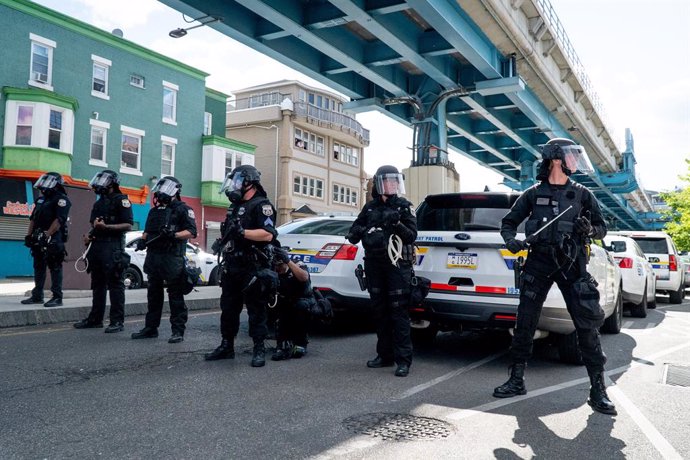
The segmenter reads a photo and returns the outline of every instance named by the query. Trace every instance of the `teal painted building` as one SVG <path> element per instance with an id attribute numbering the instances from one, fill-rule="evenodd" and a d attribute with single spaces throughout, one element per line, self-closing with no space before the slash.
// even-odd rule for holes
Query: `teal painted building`
<path id="1" fill-rule="evenodd" d="M 232 163 L 238 154 L 246 161 L 252 161 L 254 146 L 240 143 L 229 150 L 225 136 L 226 95 L 205 87 L 206 73 L 85 23 L 26 0 L 0 0 L 0 88 L 0 205 L 0 253 L 3 259 L 18 261 L 13 264 L 0 263 L 0 277 L 32 274 L 31 259 L 22 244 L 34 198 L 30 184 L 45 171 L 56 171 L 64 175 L 73 202 L 72 235 L 88 231 L 88 213 L 95 197 L 87 188 L 88 181 L 100 170 L 111 169 L 120 174 L 122 186 L 134 205 L 135 227 L 142 227 L 150 205 L 149 189 L 162 175 L 173 175 L 181 181 L 183 200 L 195 209 L 200 232 L 198 240 L 205 247 L 206 223 L 201 216 L 217 214 L 223 210 L 216 197 L 202 199 L 202 157 L 219 157 L 208 164 Z M 69 258 L 82 251 L 77 245 Z"/>

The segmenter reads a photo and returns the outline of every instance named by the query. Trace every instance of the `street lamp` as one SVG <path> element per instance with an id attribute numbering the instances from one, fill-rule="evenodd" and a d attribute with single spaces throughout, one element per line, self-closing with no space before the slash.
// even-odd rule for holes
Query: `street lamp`
<path id="1" fill-rule="evenodd" d="M 201 23 L 187 28 L 178 28 L 173 30 L 169 32 L 169 36 L 173 38 L 180 38 L 186 36 L 189 30 L 201 27 L 212 23 L 217 22 L 222 20 L 222 18 L 208 15 L 197 19 L 194 19 L 194 21 L 198 21 Z M 205 21 L 206 22 L 200 22 Z"/>

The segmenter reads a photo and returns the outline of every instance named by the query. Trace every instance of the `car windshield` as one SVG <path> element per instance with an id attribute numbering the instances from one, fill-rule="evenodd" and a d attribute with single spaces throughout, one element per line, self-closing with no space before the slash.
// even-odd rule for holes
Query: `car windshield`
<path id="1" fill-rule="evenodd" d="M 499 231 L 501 227 L 501 222 L 519 195 L 506 193 L 483 193 L 469 194 L 461 193 L 457 194 L 432 195 L 427 197 L 417 210 L 417 226 L 419 231 Z M 518 227 L 518 232 L 524 232 L 524 223 Z"/>
<path id="2" fill-rule="evenodd" d="M 642 250 L 646 254 L 663 254 L 668 253 L 668 249 L 667 242 L 665 238 L 634 238 Z"/>
<path id="3" fill-rule="evenodd" d="M 298 221 L 285 224 L 279 227 L 278 230 L 279 234 L 309 234 L 320 235 L 345 236 L 350 230 L 353 221 L 345 220 L 340 220 L 320 219 L 310 222 Z"/>

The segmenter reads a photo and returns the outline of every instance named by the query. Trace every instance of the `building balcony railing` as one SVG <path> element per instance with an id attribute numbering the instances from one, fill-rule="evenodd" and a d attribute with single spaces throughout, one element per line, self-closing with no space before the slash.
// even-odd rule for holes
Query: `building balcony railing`
<path id="1" fill-rule="evenodd" d="M 361 138 L 363 143 L 368 145 L 370 141 L 370 131 L 366 129 L 355 119 L 343 113 L 315 106 L 306 102 L 295 102 L 291 94 L 273 92 L 230 101 L 227 106 L 228 112 L 258 108 L 274 105 L 280 105 L 284 99 L 288 98 L 293 101 L 295 115 L 302 117 L 308 117 L 323 122 L 330 123 L 339 127 L 347 130 L 352 134 Z"/>

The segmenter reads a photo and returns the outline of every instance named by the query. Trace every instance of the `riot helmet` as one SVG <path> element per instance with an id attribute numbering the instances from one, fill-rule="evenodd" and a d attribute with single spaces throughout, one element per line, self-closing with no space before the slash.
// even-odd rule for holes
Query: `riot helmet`
<path id="1" fill-rule="evenodd" d="M 48 195 L 53 194 L 56 190 L 60 190 L 64 192 L 64 179 L 59 173 L 55 172 L 47 172 L 40 176 L 38 180 L 35 183 L 33 187 L 41 191 L 44 195 Z"/>
<path id="2" fill-rule="evenodd" d="M 89 185 L 94 191 L 97 195 L 107 195 L 108 191 L 111 186 L 116 190 L 119 191 L 119 187 L 120 179 L 119 175 L 115 172 L 111 170 L 103 170 L 95 175 L 90 182 Z"/>
<path id="3" fill-rule="evenodd" d="M 173 197 L 180 198 L 179 194 L 182 186 L 179 180 L 172 176 L 166 176 L 159 179 L 152 189 L 152 191 L 154 198 L 154 203 L 157 207 L 158 203 L 165 205 L 170 203 Z"/>
<path id="4" fill-rule="evenodd" d="M 405 194 L 404 179 L 404 175 L 398 171 L 396 167 L 389 165 L 385 165 L 378 168 L 374 176 L 374 188 L 378 195 L 392 196 Z"/>
<path id="5" fill-rule="evenodd" d="M 564 138 L 555 138 L 548 141 L 542 148 L 542 158 L 544 162 L 554 160 L 561 160 L 561 166 L 564 173 L 568 176 L 578 171 L 584 174 L 590 174 L 594 172 L 594 169 L 583 146 L 577 144 L 572 140 Z"/>
<path id="6" fill-rule="evenodd" d="M 261 173 L 252 165 L 242 165 L 235 168 L 232 172 L 228 173 L 218 192 L 224 193 L 232 203 L 239 203 L 249 189 L 253 186 L 257 187 L 261 193 L 265 194 L 260 184 L 260 177 Z"/>

